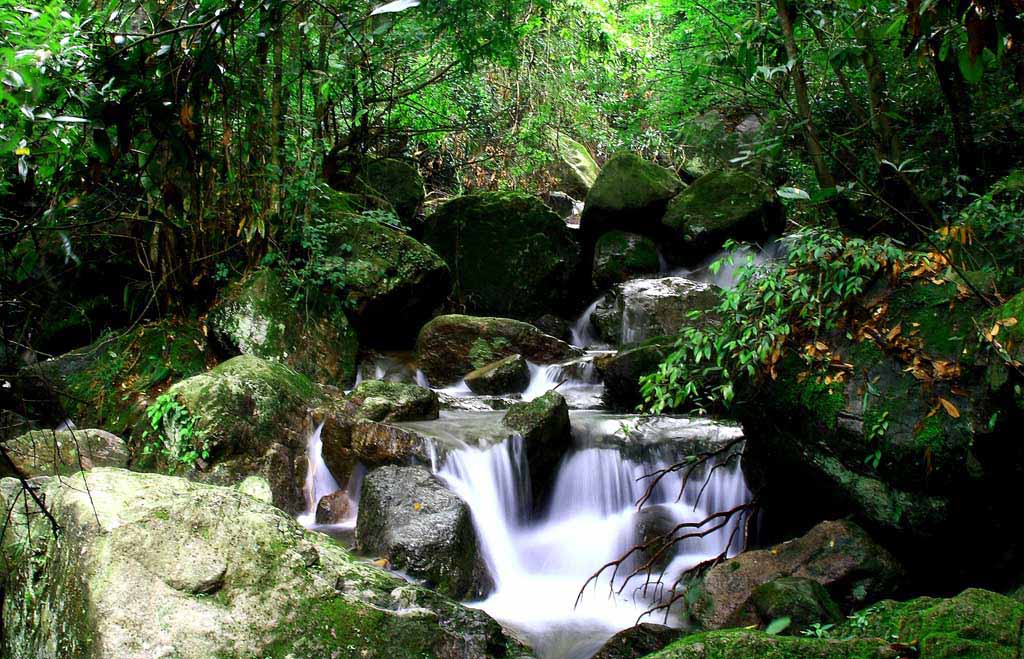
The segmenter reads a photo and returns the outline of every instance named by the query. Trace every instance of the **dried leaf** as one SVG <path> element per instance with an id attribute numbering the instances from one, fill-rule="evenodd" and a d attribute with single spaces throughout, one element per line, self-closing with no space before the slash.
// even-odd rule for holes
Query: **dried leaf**
<path id="1" fill-rule="evenodd" d="M 939 402 L 945 411 L 950 417 L 955 418 L 960 418 L 960 412 L 956 406 L 952 403 L 944 398 L 940 397 Z"/>

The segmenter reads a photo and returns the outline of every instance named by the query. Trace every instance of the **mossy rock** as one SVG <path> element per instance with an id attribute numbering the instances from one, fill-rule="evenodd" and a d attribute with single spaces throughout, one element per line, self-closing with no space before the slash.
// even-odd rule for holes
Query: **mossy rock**
<path id="1" fill-rule="evenodd" d="M 765 627 L 775 619 L 786 618 L 790 619 L 790 625 L 783 633 L 795 635 L 817 623 L 822 624 L 835 624 L 843 618 L 840 610 L 827 591 L 818 581 L 804 577 L 782 577 L 760 585 L 753 591 L 751 598 L 751 604 Z"/>
<path id="2" fill-rule="evenodd" d="M 305 506 L 301 490 L 305 479 L 305 443 L 314 426 L 310 409 L 323 401 L 324 395 L 309 379 L 282 364 L 247 355 L 233 358 L 204 373 L 179 382 L 170 388 L 166 395 L 184 410 L 180 415 L 165 415 L 161 421 L 161 434 L 151 439 L 156 448 L 148 453 L 159 458 L 151 467 L 183 472 L 191 479 L 221 485 L 235 485 L 254 474 L 264 476 L 272 486 L 275 505 L 291 512 L 300 512 Z M 208 457 L 191 465 L 179 461 L 188 450 L 207 453 Z"/>
<path id="3" fill-rule="evenodd" d="M 394 227 L 367 216 L 354 214 L 339 208 L 328 208 L 318 220 L 328 255 L 336 261 L 345 284 L 334 292 L 345 303 L 348 316 L 359 334 L 362 344 L 374 347 L 407 347 L 412 341 L 418 328 L 444 303 L 451 289 L 451 274 L 445 262 L 434 250 Z"/>
<path id="4" fill-rule="evenodd" d="M 680 637 L 682 631 L 671 627 L 650 623 L 642 623 L 617 633 L 602 646 L 592 659 L 639 659 L 659 650 Z"/>
<path id="5" fill-rule="evenodd" d="M 785 228 L 784 210 L 773 190 L 753 176 L 739 170 L 720 170 L 703 176 L 690 185 L 671 201 L 661 223 L 671 232 L 673 249 L 677 257 L 686 260 L 698 260 L 718 250 L 729 239 L 751 242 L 761 241 L 774 234 L 780 234 Z"/>
<path id="6" fill-rule="evenodd" d="M 579 249 L 571 232 L 564 222 L 537 197 L 515 192 L 485 192 L 455 198 L 438 208 L 428 220 L 424 240 L 448 263 L 455 281 L 455 298 L 460 307 L 469 313 L 502 315 L 527 319 L 560 310 L 575 288 Z"/>
<path id="7" fill-rule="evenodd" d="M 312 305 L 298 303 L 288 296 L 277 273 L 270 269 L 263 269 L 253 273 L 230 287 L 208 314 L 206 323 L 211 336 L 222 354 L 228 357 L 244 354 L 284 363 L 318 382 L 344 387 L 355 379 L 358 340 L 346 317 L 339 301 L 335 299 L 324 299 Z"/>
<path id="8" fill-rule="evenodd" d="M 423 179 L 416 167 L 406 162 L 391 158 L 370 160 L 365 166 L 363 177 L 367 185 L 378 192 L 380 196 L 387 200 L 394 209 L 399 219 L 407 223 L 412 222 L 423 203 L 426 193 Z"/>
<path id="9" fill-rule="evenodd" d="M 657 653 L 648 655 L 647 659 L 764 659 L 896 659 L 900 656 L 891 649 L 888 642 L 880 639 L 815 639 L 770 635 L 761 631 L 741 629 L 727 630 L 701 633 L 686 636 Z"/>
<path id="10" fill-rule="evenodd" d="M 521 651 L 485 613 L 462 607 L 440 595 L 408 583 L 356 558 L 327 536 L 306 532 L 286 513 L 236 490 L 192 483 L 179 478 L 102 468 L 62 481 L 50 480 L 41 491 L 62 532 L 54 536 L 43 515 L 18 516 L 5 538 L 4 553 L 10 565 L 3 594 L 3 657 L 59 656 L 80 659 L 106 659 L 153 656 L 154 648 L 173 648 L 174 656 L 189 659 L 261 657 L 280 659 L 287 657 L 493 657 Z M 0 486 L 6 500 L 10 479 Z M 12 541 L 30 537 L 27 547 Z"/>
<path id="11" fill-rule="evenodd" d="M 592 278 L 594 287 L 599 290 L 604 290 L 616 284 L 647 275 L 659 272 L 661 265 L 657 247 L 652 240 L 644 236 L 621 231 L 610 231 L 600 236 L 595 246 Z"/>
<path id="12" fill-rule="evenodd" d="M 674 348 L 676 338 L 668 336 L 656 336 L 637 344 L 624 347 L 613 356 L 597 363 L 604 383 L 603 403 L 610 410 L 633 412 L 643 401 L 640 385 L 640 378 L 656 371 L 659 366 Z"/>
<path id="13" fill-rule="evenodd" d="M 780 544 L 768 549 L 748 551 L 711 568 L 694 588 L 700 595 L 691 602 L 688 612 L 703 629 L 714 629 L 763 623 L 755 594 L 759 587 L 782 577 L 793 577 L 811 579 L 822 585 L 833 599 L 850 610 L 892 595 L 901 585 L 904 575 L 903 569 L 886 549 L 876 543 L 859 526 L 847 521 L 829 521 L 818 524 L 803 536 Z M 761 602 L 767 605 L 769 597 Z"/>
<path id="14" fill-rule="evenodd" d="M 488 395 L 517 394 L 522 392 L 528 387 L 530 380 L 530 374 L 527 361 L 519 354 L 509 356 L 475 370 L 465 376 L 465 382 L 471 391 L 480 395 Z"/>
<path id="15" fill-rule="evenodd" d="M 572 437 L 568 406 L 565 398 L 555 391 L 550 391 L 531 401 L 513 404 L 508 410 L 502 420 L 503 425 L 517 432 L 522 438 L 529 468 L 533 505 L 536 510 L 543 509 L 548 492 L 553 488 L 556 476 L 563 457 L 572 445 Z"/>
<path id="16" fill-rule="evenodd" d="M 509 356 L 518 354 L 535 363 L 548 364 L 560 362 L 582 354 L 581 350 L 542 332 L 528 323 L 506 318 L 445 315 L 433 319 L 421 329 L 417 342 L 418 365 L 432 383 L 440 385 L 452 383 L 472 371 Z"/>
<path id="17" fill-rule="evenodd" d="M 90 345 L 22 369 L 19 373 L 17 385 L 25 400 L 33 402 L 31 415 L 53 425 L 70 418 L 78 427 L 103 429 L 130 441 L 135 441 L 147 425 L 144 413 L 147 406 L 173 382 L 205 370 L 209 359 L 206 340 L 195 321 L 173 318 L 144 325 L 124 332 L 109 334 Z"/>
<path id="18" fill-rule="evenodd" d="M 0 477 L 20 475 L 26 478 L 56 475 L 66 476 L 81 471 L 103 466 L 112 467 L 128 467 L 129 455 L 125 442 L 120 438 L 106 431 L 94 429 L 56 431 L 46 430 L 31 431 L 3 444 L 4 452 L 17 471 L 10 470 L 6 464 L 0 464 Z"/>
<path id="19" fill-rule="evenodd" d="M 555 161 L 552 172 L 559 182 L 564 191 L 578 198 L 585 196 L 595 183 L 601 170 L 585 146 L 561 132 L 551 129 L 548 134 L 548 141 L 555 157 Z"/>
<path id="20" fill-rule="evenodd" d="M 429 389 L 411 384 L 374 380 L 361 382 L 349 395 L 348 400 L 356 409 L 353 414 L 357 418 L 387 422 L 429 420 L 439 418 L 439 402 L 437 394 Z"/>

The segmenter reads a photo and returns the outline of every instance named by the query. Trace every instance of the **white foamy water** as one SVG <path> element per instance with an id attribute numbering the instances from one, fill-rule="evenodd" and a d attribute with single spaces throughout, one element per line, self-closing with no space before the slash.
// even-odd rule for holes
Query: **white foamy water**
<path id="1" fill-rule="evenodd" d="M 643 587 L 644 578 L 638 577 L 617 594 L 621 579 L 611 589 L 610 571 L 587 589 L 577 605 L 577 597 L 583 584 L 602 565 L 621 556 L 638 542 L 636 504 L 649 486 L 644 476 L 679 459 L 679 447 L 643 448 L 629 459 L 619 447 L 593 446 L 594 441 L 628 441 L 628 418 L 582 412 L 572 417 L 579 445 L 566 456 L 558 472 L 546 513 L 532 521 L 527 457 L 520 438 L 513 436 L 488 445 L 477 438 L 486 432 L 484 426 L 475 427 L 464 444 L 452 417 L 447 418 L 448 450 L 435 469 L 444 482 L 471 507 L 481 553 L 496 586 L 488 598 L 475 604 L 519 633 L 543 659 L 581 659 L 591 656 L 612 634 L 636 624 L 639 619 L 664 623 L 663 616 L 643 616 L 664 592 Z M 675 522 L 699 522 L 714 512 L 733 508 L 750 498 L 737 461 L 714 473 L 698 505 L 697 496 L 705 479 L 696 477 L 683 488 L 680 473 L 664 478 L 654 489 L 648 505 L 657 505 Z M 679 549 L 663 575 L 669 585 L 684 570 L 725 550 L 738 520 L 702 539 L 687 540 Z M 729 548 L 731 554 L 741 549 L 738 533 Z M 737 429 L 726 428 L 726 439 L 736 435 Z M 712 424 L 704 424 L 710 433 L 718 432 Z M 721 436 L 706 438 L 721 442 Z"/>
<path id="2" fill-rule="evenodd" d="M 316 514 L 317 506 L 322 498 L 342 489 L 324 462 L 322 456 L 323 447 L 321 436 L 324 423 L 320 423 L 307 440 L 307 473 L 303 489 L 306 506 L 305 511 L 296 518 L 306 528 L 327 531 L 353 529 L 356 523 L 358 511 L 358 503 L 364 469 L 363 465 L 358 465 L 348 479 L 346 491 L 352 503 L 348 517 L 340 523 L 325 525 L 316 523 Z"/>

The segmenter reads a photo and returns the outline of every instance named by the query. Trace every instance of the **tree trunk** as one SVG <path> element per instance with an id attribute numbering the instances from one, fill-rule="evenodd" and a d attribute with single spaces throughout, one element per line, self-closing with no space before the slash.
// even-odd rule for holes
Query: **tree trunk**
<path id="1" fill-rule="evenodd" d="M 271 89 L 271 132 L 270 139 L 271 147 L 270 162 L 272 169 L 272 181 L 270 193 L 270 211 L 274 216 L 279 212 L 280 200 L 281 157 L 283 145 L 283 118 L 284 106 L 282 101 L 283 85 L 283 72 L 284 28 L 282 24 L 282 10 L 280 2 L 274 4 L 271 14 L 271 23 L 273 27 L 272 45 L 273 67 Z"/>
<path id="2" fill-rule="evenodd" d="M 804 132 L 807 149 L 819 186 L 824 189 L 835 187 L 836 182 L 826 162 L 823 148 L 816 132 L 810 107 L 806 77 L 800 59 L 789 11 L 786 0 L 776 0 L 776 10 L 782 28 L 787 55 L 792 64 L 792 76 L 797 102 L 797 112 L 804 125 Z"/>
<path id="3" fill-rule="evenodd" d="M 944 60 L 940 58 L 941 43 L 930 42 L 931 57 L 941 91 L 949 114 L 956 152 L 957 162 L 960 174 L 973 178 L 977 172 L 978 160 L 973 138 L 973 130 L 971 117 L 970 98 L 958 65 L 953 57 L 948 57 Z"/>

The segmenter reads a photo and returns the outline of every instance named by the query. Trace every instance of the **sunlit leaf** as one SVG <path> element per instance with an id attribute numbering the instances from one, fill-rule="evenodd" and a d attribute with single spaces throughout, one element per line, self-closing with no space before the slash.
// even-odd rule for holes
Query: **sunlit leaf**
<path id="1" fill-rule="evenodd" d="M 400 12 L 412 8 L 417 7 L 421 4 L 419 0 L 395 0 L 395 1 L 387 3 L 376 8 L 371 12 L 371 16 L 383 14 Z"/>

